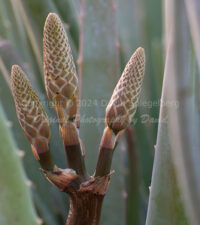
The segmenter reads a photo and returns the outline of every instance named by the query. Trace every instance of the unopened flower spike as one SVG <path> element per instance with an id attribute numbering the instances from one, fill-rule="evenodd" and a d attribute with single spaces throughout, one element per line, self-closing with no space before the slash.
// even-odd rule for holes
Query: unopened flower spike
<path id="1" fill-rule="evenodd" d="M 59 17 L 54 13 L 50 13 L 47 18 L 45 22 L 43 36 L 43 50 L 44 72 L 45 86 L 48 97 L 52 101 L 57 113 L 59 121 L 60 132 L 63 142 L 65 149 L 67 159 L 67 163 L 68 167 L 74 169 L 77 173 L 82 175 L 83 177 L 87 177 L 83 158 L 84 156 L 84 148 L 82 143 L 79 137 L 79 118 L 78 111 L 79 103 L 78 84 L 78 80 L 75 66 L 68 38 L 61 21 Z M 73 156 L 71 152 L 73 148 Z"/>
<path id="2" fill-rule="evenodd" d="M 23 130 L 25 135 L 30 143 L 35 157 L 41 164 L 45 169 L 53 169 L 53 163 L 52 163 L 49 151 L 50 127 L 48 118 L 40 101 L 38 97 L 30 83 L 26 77 L 25 73 L 22 70 L 18 65 L 13 65 L 11 72 L 11 82 L 12 92 L 15 103 L 18 119 Z"/>
<path id="3" fill-rule="evenodd" d="M 45 74 L 45 85 L 48 97 L 54 104 L 56 108 L 58 116 L 60 121 L 60 126 L 67 120 L 75 121 L 76 116 L 77 112 L 78 102 L 78 81 L 74 62 L 72 54 L 67 35 L 65 31 L 61 21 L 58 16 L 54 13 L 50 13 L 47 18 L 44 26 L 43 43 L 44 70 Z"/>
<path id="4" fill-rule="evenodd" d="M 118 82 L 115 88 L 106 110 L 106 124 L 114 133 L 118 133 L 119 131 L 123 130 L 130 124 L 135 113 L 137 108 L 137 105 L 144 75 L 145 65 L 145 54 L 143 48 L 139 47 L 132 56 L 126 66 L 119 81 Z"/>
<path id="5" fill-rule="evenodd" d="M 95 176 L 96 177 L 104 175 L 109 174 L 111 166 L 112 159 L 112 155 L 115 148 L 120 137 L 131 122 L 132 119 L 136 111 L 143 79 L 144 75 L 145 65 L 145 54 L 143 48 L 139 47 L 132 56 L 126 66 L 114 90 L 111 98 L 106 109 L 105 123 L 105 127 L 103 135 L 101 140 L 98 161 L 96 169 Z"/>

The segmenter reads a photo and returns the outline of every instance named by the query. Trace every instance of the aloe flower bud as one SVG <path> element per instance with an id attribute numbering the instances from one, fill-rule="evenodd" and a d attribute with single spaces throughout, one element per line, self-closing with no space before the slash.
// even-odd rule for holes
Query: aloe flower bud
<path id="1" fill-rule="evenodd" d="M 47 93 L 49 98 L 54 104 L 58 112 L 58 116 L 62 114 L 63 109 L 66 115 L 58 119 L 66 119 L 65 118 L 72 120 L 76 117 L 78 104 L 78 81 L 75 67 L 71 50 L 67 36 L 61 21 L 58 16 L 54 13 L 50 13 L 47 18 L 44 26 L 43 43 L 44 70 L 45 72 L 45 85 Z"/>
<path id="2" fill-rule="evenodd" d="M 116 133 L 126 128 L 130 123 L 136 111 L 143 79 L 144 75 L 145 65 L 145 54 L 143 48 L 139 47 L 132 56 L 126 66 L 119 81 L 118 82 L 115 88 L 106 110 L 106 124 Z"/>
<path id="3" fill-rule="evenodd" d="M 50 137 L 50 127 L 48 118 L 40 101 L 38 97 L 23 71 L 18 65 L 13 65 L 11 73 L 11 82 L 12 92 L 15 103 L 18 119 L 26 137 L 27 137 L 32 146 L 35 157 L 39 159 L 40 154 L 46 153 L 49 149 L 48 145 Z"/>

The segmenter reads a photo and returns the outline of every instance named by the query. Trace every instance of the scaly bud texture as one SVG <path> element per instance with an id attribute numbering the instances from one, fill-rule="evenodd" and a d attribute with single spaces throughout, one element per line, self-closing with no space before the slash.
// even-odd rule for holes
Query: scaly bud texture
<path id="1" fill-rule="evenodd" d="M 15 102 L 17 115 L 22 128 L 25 134 L 29 141 L 36 150 L 39 155 L 48 151 L 49 150 L 48 146 L 50 137 L 50 127 L 48 118 L 40 101 L 37 95 L 31 85 L 26 76 L 20 67 L 13 64 L 11 74 L 11 84 L 13 97 Z"/>
<path id="2" fill-rule="evenodd" d="M 49 98 L 55 105 L 60 120 L 65 120 L 65 118 L 71 120 L 75 119 L 77 111 L 78 97 L 78 80 L 76 75 L 76 71 L 67 35 L 65 31 L 61 21 L 57 15 L 51 12 L 47 17 L 44 28 L 43 47 L 44 66 L 45 76 L 45 84 L 47 93 Z M 64 110 L 64 116 L 62 111 Z"/>
<path id="3" fill-rule="evenodd" d="M 136 111 L 140 92 L 144 75 L 145 65 L 145 54 L 143 48 L 139 47 L 132 56 L 129 61 L 125 68 L 119 81 L 115 88 L 112 96 L 108 105 L 106 109 L 106 124 L 116 133 L 126 128 L 130 123 Z"/>

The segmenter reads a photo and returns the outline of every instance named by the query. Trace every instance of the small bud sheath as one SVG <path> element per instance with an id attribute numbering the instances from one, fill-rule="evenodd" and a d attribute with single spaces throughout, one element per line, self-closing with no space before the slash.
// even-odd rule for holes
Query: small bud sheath
<path id="1" fill-rule="evenodd" d="M 50 129 L 49 121 L 45 111 L 38 97 L 23 71 L 18 65 L 13 65 L 11 73 L 11 82 L 12 92 L 15 103 L 18 119 L 26 137 L 31 144 L 34 155 L 36 159 L 40 161 L 44 156 L 47 161 L 52 165 L 48 158 L 49 150 Z"/>

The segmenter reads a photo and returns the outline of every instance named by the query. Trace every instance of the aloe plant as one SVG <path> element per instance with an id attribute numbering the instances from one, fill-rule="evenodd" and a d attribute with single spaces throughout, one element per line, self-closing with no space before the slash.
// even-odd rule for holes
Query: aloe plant
<path id="1" fill-rule="evenodd" d="M 74 171 L 78 171 L 85 180 L 90 178 L 98 161 L 96 173 L 103 174 L 114 169 L 102 209 L 100 224 L 133 225 L 154 224 L 199 224 L 198 210 L 199 206 L 198 190 L 199 184 L 199 143 L 198 139 L 199 131 L 199 29 L 198 15 L 199 9 L 199 1 L 151 1 L 127 0 L 123 1 L 59 0 L 32 1 L 28 0 L 1 0 L 0 5 L 0 97 L 6 116 L 14 124 L 10 130 L 15 140 L 16 148 L 26 150 L 22 162 L 33 187 L 31 190 L 33 202 L 23 201 L 20 204 L 29 211 L 34 205 L 41 220 L 36 221 L 48 225 L 57 225 L 65 223 L 69 204 L 67 196 L 46 180 L 39 169 L 38 159 L 45 175 L 55 182 L 55 176 L 51 172 L 63 173 L 60 168 L 66 168 L 65 155 L 68 155 L 67 164 L 70 168 L 64 170 L 71 180 L 75 177 Z M 67 32 L 68 49 L 71 49 L 70 58 L 66 57 L 70 62 L 75 80 L 69 83 L 69 89 L 74 89 L 75 98 L 71 98 L 68 94 L 64 98 L 59 98 L 55 101 L 49 90 L 45 91 L 45 85 L 56 85 L 53 76 L 44 76 L 42 61 L 43 56 L 42 49 L 43 28 L 46 17 L 51 11 L 57 14 L 62 18 L 64 28 Z M 145 48 L 146 62 L 145 76 L 137 111 L 132 124 L 126 128 L 125 135 L 121 135 L 113 156 L 113 148 L 110 152 L 105 151 L 105 144 L 112 148 L 115 142 L 108 142 L 111 137 L 120 136 L 121 132 L 115 134 L 118 127 L 118 121 L 115 116 L 122 119 L 123 125 L 128 124 L 130 120 L 129 116 L 121 117 L 115 110 L 119 103 L 112 105 L 114 97 L 109 101 L 122 69 L 138 45 Z M 21 119 L 22 130 L 18 121 L 11 93 L 10 74 L 11 67 L 15 64 L 20 66 L 19 70 L 30 88 L 32 94 L 26 99 L 38 98 L 37 111 L 33 118 L 42 116 L 47 131 L 41 133 L 39 124 L 31 124 L 37 137 L 30 138 L 31 146 L 26 139 L 22 131 L 28 136 L 26 123 Z M 69 144 L 65 130 L 70 130 L 75 136 L 75 140 L 78 145 L 75 161 L 70 153 L 70 147 L 63 148 L 63 142 Z M 12 204 L 12 199 L 1 198 L 1 206 Z M 65 122 L 58 124 L 58 113 L 60 118 L 70 117 L 66 127 Z M 56 101 L 60 103 L 71 102 L 70 106 L 54 107 Z M 164 102 L 175 102 L 174 106 L 161 104 L 159 98 Z M 3 218 L 8 220 L 12 212 L 11 208 Z M 48 57 L 44 60 L 46 65 L 54 63 Z M 20 221 L 26 221 L 27 216 L 20 214 Z M 31 213 L 30 218 L 35 223 L 36 215 Z M 83 100 L 79 109 L 77 97 Z M 47 42 L 46 55 L 50 54 Z M 62 91 L 62 87 L 58 86 L 59 96 Z M 26 106 L 27 112 L 31 111 L 31 106 Z M 51 72 L 48 66 L 44 73 Z M 97 151 L 100 142 L 99 159 Z M 109 119 L 114 117 L 114 125 Z M 63 79 L 66 83 L 68 80 L 65 75 Z M 50 121 L 50 130 L 48 131 L 48 121 Z M 107 123 L 104 127 L 105 114 Z M 5 139 L 10 135 L 4 133 Z M 106 160 L 107 168 L 102 162 Z M 42 144 L 43 149 L 37 148 Z M 1 180 L 0 185 L 6 184 Z M 84 151 L 83 142 L 86 147 Z"/>

